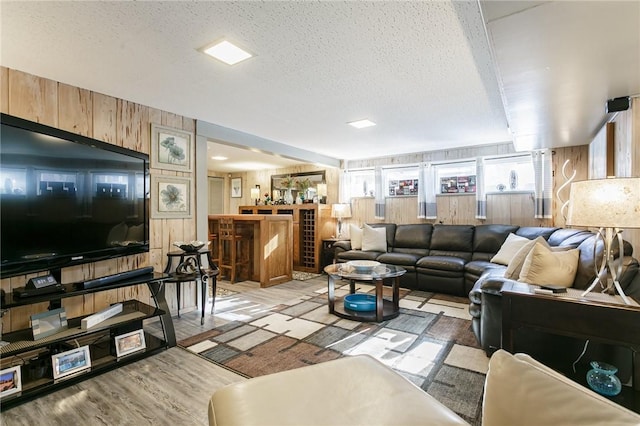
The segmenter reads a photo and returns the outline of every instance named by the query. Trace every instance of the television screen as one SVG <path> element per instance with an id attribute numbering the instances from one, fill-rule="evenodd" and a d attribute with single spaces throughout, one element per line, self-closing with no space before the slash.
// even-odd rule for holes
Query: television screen
<path id="1" fill-rule="evenodd" d="M 148 192 L 148 155 L 33 122 L 2 114 L 0 125 L 0 257 L 0 274 L 2 278 L 33 272 L 58 269 L 72 265 L 149 251 Z"/>

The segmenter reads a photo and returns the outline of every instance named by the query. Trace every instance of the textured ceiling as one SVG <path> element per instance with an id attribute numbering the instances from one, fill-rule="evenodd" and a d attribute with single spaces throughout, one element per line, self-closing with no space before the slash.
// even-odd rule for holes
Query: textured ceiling
<path id="1" fill-rule="evenodd" d="M 512 139 L 507 126 L 523 135 L 533 132 L 548 146 L 584 144 L 596 123 L 604 119 L 604 100 L 639 92 L 639 2 L 481 2 L 472 1 L 286 2 L 55 2 L 12 2 L 0 1 L 1 65 L 191 117 L 266 139 L 341 159 L 365 158 L 508 141 Z M 255 57 L 231 67 L 203 55 L 198 50 L 223 36 L 254 53 Z M 609 79 L 601 50 L 604 44 L 626 52 L 625 69 Z M 573 119 L 562 121 L 570 135 L 561 140 L 555 116 L 560 107 L 574 109 Z M 360 130 L 346 126 L 346 122 L 368 117 L 379 125 Z M 547 68 L 548 80 L 531 79 L 532 72 Z M 575 33 L 563 49 L 555 51 L 568 30 Z M 482 15 L 488 20 L 489 44 Z M 616 38 L 602 42 L 612 33 Z M 585 103 L 591 111 L 583 114 Z"/>

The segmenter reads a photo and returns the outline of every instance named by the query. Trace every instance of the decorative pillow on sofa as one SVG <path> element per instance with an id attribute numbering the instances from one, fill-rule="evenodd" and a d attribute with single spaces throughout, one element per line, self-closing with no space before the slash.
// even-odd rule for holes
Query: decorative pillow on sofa
<path id="1" fill-rule="evenodd" d="M 519 281 L 531 284 L 543 285 L 548 284 L 558 285 L 566 287 L 571 287 L 575 279 L 579 258 L 579 249 L 574 249 L 566 251 L 556 252 L 552 251 L 541 243 L 536 243 L 530 253 L 528 254 L 519 277 Z"/>
<path id="2" fill-rule="evenodd" d="M 532 241 L 527 238 L 519 236 L 512 233 L 510 233 L 502 245 L 498 252 L 490 261 L 494 263 L 505 265 L 509 265 L 511 260 L 522 246 Z"/>
<path id="3" fill-rule="evenodd" d="M 387 251 L 386 236 L 386 229 L 383 227 L 378 228 L 374 228 L 366 224 L 365 224 L 363 229 L 362 242 L 362 251 L 372 251 L 385 252 Z"/>
<path id="4" fill-rule="evenodd" d="M 518 280 L 520 274 L 526 258 L 531 251 L 537 243 L 541 244 L 548 248 L 549 248 L 548 242 L 542 236 L 538 236 L 536 239 L 532 240 L 527 239 L 527 242 L 523 245 L 518 250 L 512 258 L 508 265 L 507 269 L 505 272 L 504 277 L 509 279 Z"/>
<path id="5" fill-rule="evenodd" d="M 351 224 L 349 226 L 349 232 L 351 245 L 351 249 L 358 250 L 362 249 L 363 229 L 355 225 Z"/>

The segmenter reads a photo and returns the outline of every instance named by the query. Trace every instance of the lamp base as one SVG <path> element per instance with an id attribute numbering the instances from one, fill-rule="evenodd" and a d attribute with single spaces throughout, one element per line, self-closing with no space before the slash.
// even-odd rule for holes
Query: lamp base
<path id="1" fill-rule="evenodd" d="M 592 283 L 581 295 L 583 297 L 593 290 L 598 283 L 602 284 L 603 292 L 611 293 L 615 289 L 627 306 L 631 304 L 628 298 L 622 289 L 618 279 L 622 274 L 622 264 L 624 256 L 624 247 L 620 229 L 616 228 L 600 228 L 597 234 L 598 237 L 602 238 L 605 244 L 605 248 L 601 265 L 599 270 L 597 264 L 597 258 L 595 262 L 596 277 Z M 616 266 L 612 247 L 615 238 L 617 238 L 620 252 L 617 265 Z M 597 239 L 594 243 L 594 255 L 596 249 Z M 602 278 L 606 280 L 606 284 L 602 283 Z M 611 280 L 607 279 L 611 276 Z"/>

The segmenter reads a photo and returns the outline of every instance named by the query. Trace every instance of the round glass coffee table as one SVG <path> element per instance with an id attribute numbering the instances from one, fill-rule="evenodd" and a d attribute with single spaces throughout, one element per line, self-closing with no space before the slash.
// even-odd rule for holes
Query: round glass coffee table
<path id="1" fill-rule="evenodd" d="M 382 264 L 376 266 L 368 273 L 357 273 L 355 269 L 346 264 L 334 264 L 327 266 L 324 270 L 328 276 L 328 291 L 329 313 L 347 319 L 359 321 L 372 321 L 379 322 L 397 317 L 399 313 L 399 285 L 400 277 L 407 271 L 403 268 L 398 266 Z M 350 294 L 355 294 L 355 281 L 371 282 L 375 287 L 375 309 L 370 311 L 360 311 L 344 308 L 343 297 L 335 298 L 335 282 L 342 279 L 349 280 Z M 391 281 L 392 291 L 392 300 L 383 298 L 383 285 L 385 280 Z"/>

